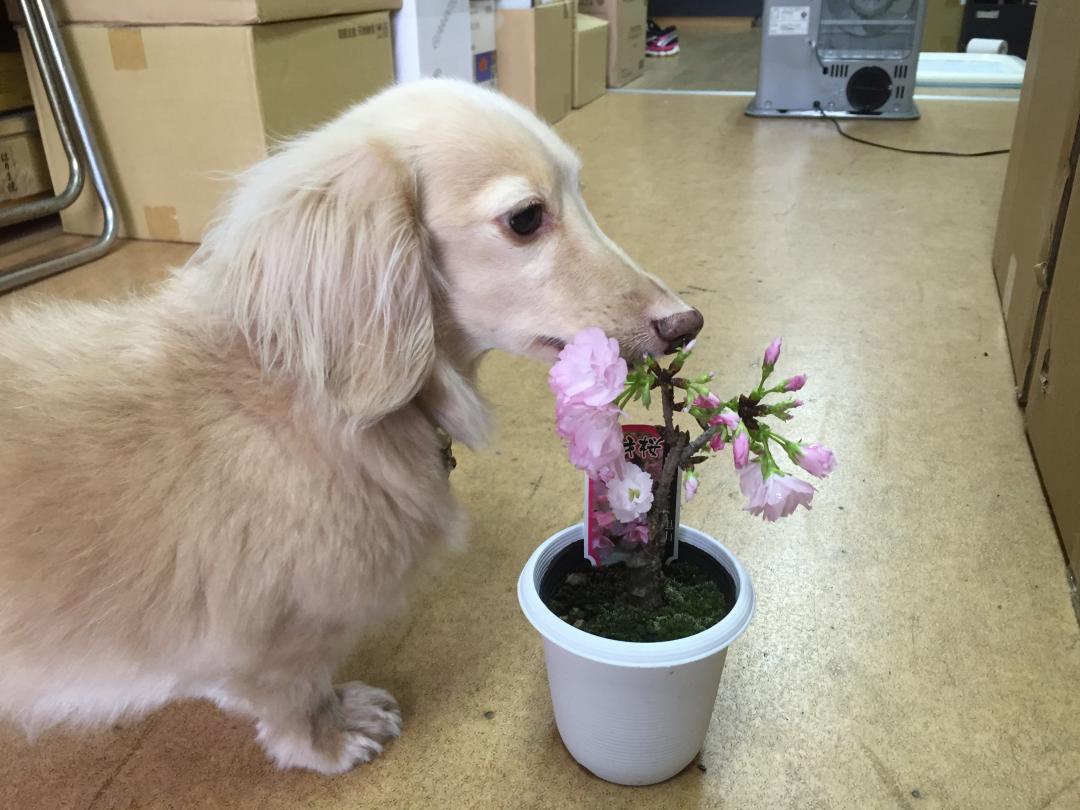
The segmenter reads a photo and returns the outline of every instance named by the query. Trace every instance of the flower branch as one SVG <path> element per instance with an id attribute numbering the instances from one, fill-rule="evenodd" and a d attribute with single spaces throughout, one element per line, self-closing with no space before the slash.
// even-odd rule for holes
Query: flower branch
<path id="1" fill-rule="evenodd" d="M 770 521 L 792 514 L 799 505 L 810 509 L 815 487 L 783 471 L 770 445 L 777 445 L 791 462 L 817 478 L 824 478 L 836 467 L 832 452 L 817 443 L 803 444 L 784 437 L 763 421 L 771 417 L 786 423 L 803 403 L 798 398 L 766 403 L 766 397 L 802 390 L 807 375 L 797 374 L 766 388 L 781 354 L 781 339 L 774 340 L 764 352 L 759 383 L 750 393 L 722 399 L 709 389 L 715 375 L 679 376 L 693 351 L 693 342 L 678 351 L 665 368 L 657 359 L 646 355 L 630 369 L 620 356 L 618 344 L 598 329 L 586 329 L 566 346 L 550 373 L 549 383 L 556 396 L 556 427 L 567 445 L 571 461 L 604 487 L 613 517 L 597 518 L 597 526 L 607 531 L 629 555 L 625 562 L 635 571 L 630 592 L 645 604 L 657 601 L 664 550 L 662 541 L 673 531 L 675 479 L 681 469 L 684 474 L 683 494 L 687 501 L 696 495 L 700 482 L 696 468 L 729 445 L 749 512 Z M 635 400 L 650 408 L 653 389 L 659 389 L 663 423 L 658 429 L 663 443 L 663 460 L 656 480 L 624 457 L 620 418 L 625 407 Z M 701 431 L 695 438 L 675 422 L 678 413 L 686 413 Z M 675 391 L 685 391 L 685 399 L 676 402 Z"/>

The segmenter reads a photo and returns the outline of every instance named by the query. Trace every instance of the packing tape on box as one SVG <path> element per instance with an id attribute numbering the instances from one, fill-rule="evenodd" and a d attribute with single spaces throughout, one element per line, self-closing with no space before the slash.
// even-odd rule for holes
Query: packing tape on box
<path id="1" fill-rule="evenodd" d="M 972 38 L 967 44 L 966 53 L 995 54 L 1006 54 L 1008 51 L 1008 44 L 1005 40 L 984 38 Z"/>
<path id="2" fill-rule="evenodd" d="M 163 241 L 181 241 L 180 228 L 176 208 L 172 206 L 144 206 L 143 210 L 146 224 L 151 239 Z"/>
<path id="3" fill-rule="evenodd" d="M 127 70 L 145 70 L 147 66 L 145 51 L 140 29 L 136 28 L 108 28 L 108 38 L 114 69 L 118 71 Z"/>

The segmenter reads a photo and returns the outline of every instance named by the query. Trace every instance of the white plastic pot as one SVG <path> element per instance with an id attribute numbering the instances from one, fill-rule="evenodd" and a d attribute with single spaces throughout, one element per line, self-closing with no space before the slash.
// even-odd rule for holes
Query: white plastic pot
<path id="1" fill-rule="evenodd" d="M 592 773 L 608 781 L 626 785 L 651 785 L 676 775 L 694 760 L 704 743 L 728 646 L 744 632 L 753 615 L 755 596 L 749 576 L 733 554 L 713 538 L 690 527 L 680 526 L 680 547 L 693 546 L 718 562 L 730 577 L 735 604 L 727 616 L 711 628 L 687 638 L 667 642 L 645 643 L 615 641 L 589 634 L 559 619 L 541 600 L 546 575 L 557 565 L 564 565 L 582 541 L 583 529 L 580 523 L 553 535 L 532 554 L 519 579 L 518 596 L 524 614 L 543 638 L 552 700 L 559 733 L 572 756 Z"/>

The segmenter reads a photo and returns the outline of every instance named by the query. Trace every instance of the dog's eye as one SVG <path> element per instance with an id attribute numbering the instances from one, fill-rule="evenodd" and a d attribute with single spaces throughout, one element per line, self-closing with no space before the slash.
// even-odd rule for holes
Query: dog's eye
<path id="1" fill-rule="evenodd" d="M 536 232 L 543 223 L 544 208 L 541 203 L 534 203 L 511 215 L 508 221 L 510 228 L 517 234 L 521 236 L 529 236 Z"/>

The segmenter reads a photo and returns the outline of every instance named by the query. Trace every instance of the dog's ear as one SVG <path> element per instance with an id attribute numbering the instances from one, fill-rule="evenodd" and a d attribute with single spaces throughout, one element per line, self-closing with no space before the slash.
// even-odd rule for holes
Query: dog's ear
<path id="1" fill-rule="evenodd" d="M 368 424 L 401 407 L 415 396 L 429 375 L 436 354 L 432 286 L 436 273 L 419 216 L 419 188 L 413 173 L 388 144 L 346 141 L 324 130 L 300 139 L 245 174 L 223 218 L 214 226 L 196 259 L 220 274 L 220 294 L 263 366 L 295 375 L 316 397 L 329 397 L 361 424 Z"/>

